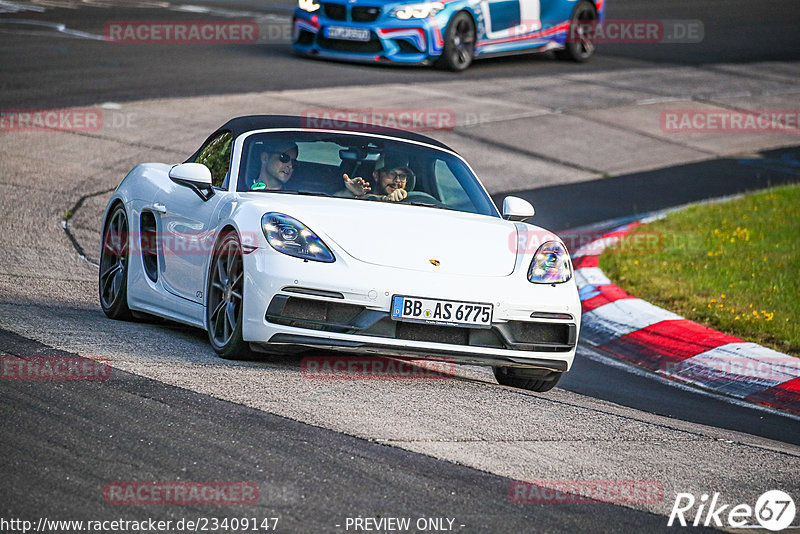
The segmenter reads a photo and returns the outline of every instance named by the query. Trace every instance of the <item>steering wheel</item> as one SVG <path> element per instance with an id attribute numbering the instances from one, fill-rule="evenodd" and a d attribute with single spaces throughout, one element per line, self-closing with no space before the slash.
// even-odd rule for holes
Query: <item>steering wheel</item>
<path id="1" fill-rule="evenodd" d="M 427 193 L 420 191 L 412 191 L 408 193 L 406 198 L 400 202 L 412 202 L 431 205 L 441 207 L 446 207 L 446 205 L 441 202 L 431 195 Z"/>

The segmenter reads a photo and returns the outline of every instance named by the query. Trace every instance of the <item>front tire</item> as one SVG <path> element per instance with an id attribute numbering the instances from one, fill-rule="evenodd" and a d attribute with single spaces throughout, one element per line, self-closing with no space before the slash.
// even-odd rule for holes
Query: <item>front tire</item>
<path id="1" fill-rule="evenodd" d="M 555 52 L 557 58 L 581 63 L 589 60 L 594 54 L 596 50 L 596 45 L 593 40 L 594 34 L 594 29 L 598 22 L 598 13 L 593 3 L 587 0 L 583 0 L 575 6 L 570 20 L 568 32 L 564 49 Z"/>
<path id="2" fill-rule="evenodd" d="M 452 18 L 445 35 L 443 51 L 441 56 L 437 61 L 436 65 L 444 69 L 458 72 L 464 70 L 471 65 L 474 58 L 474 53 L 476 38 L 476 32 L 475 25 L 470 15 L 465 12 L 459 12 Z"/>
<path id="3" fill-rule="evenodd" d="M 127 302 L 127 287 L 129 260 L 129 226 L 126 212 L 123 204 L 117 204 L 109 215 L 103 232 L 99 272 L 99 298 L 102 310 L 109 318 L 117 320 L 130 320 L 134 318 Z"/>
<path id="4" fill-rule="evenodd" d="M 538 392 L 545 392 L 550 390 L 557 384 L 561 377 L 562 372 L 553 372 L 544 376 L 535 376 L 525 372 L 527 370 L 513 367 L 494 366 L 493 370 L 496 380 L 502 385 Z"/>
<path id="5" fill-rule="evenodd" d="M 242 333 L 244 292 L 244 274 L 241 243 L 236 233 L 231 231 L 225 234 L 216 245 L 212 259 L 207 292 L 206 320 L 210 345 L 221 358 L 233 360 L 246 360 L 254 358 L 248 344 L 243 339 Z"/>

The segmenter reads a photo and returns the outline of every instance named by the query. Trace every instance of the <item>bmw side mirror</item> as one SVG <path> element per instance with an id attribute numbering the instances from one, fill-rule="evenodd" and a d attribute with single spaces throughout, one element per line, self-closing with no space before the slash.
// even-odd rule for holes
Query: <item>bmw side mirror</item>
<path id="1" fill-rule="evenodd" d="M 510 221 L 523 221 L 534 216 L 535 211 L 533 206 L 527 201 L 521 198 L 512 196 L 509 196 L 504 198 L 503 207 L 503 218 Z"/>
<path id="2" fill-rule="evenodd" d="M 182 163 L 172 167 L 169 172 L 169 176 L 172 181 L 178 184 L 192 189 L 199 197 L 205 201 L 209 200 L 214 194 L 212 186 L 212 176 L 210 170 L 205 165 L 197 163 Z"/>

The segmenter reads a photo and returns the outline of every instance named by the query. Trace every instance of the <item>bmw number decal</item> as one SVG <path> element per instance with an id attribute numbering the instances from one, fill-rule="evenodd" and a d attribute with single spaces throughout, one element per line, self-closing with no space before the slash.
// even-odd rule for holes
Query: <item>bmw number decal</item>
<path id="1" fill-rule="evenodd" d="M 332 39 L 337 39 L 357 41 L 369 41 L 371 37 L 369 29 L 334 26 L 327 26 L 324 31 L 325 36 Z"/>
<path id="2" fill-rule="evenodd" d="M 479 328 L 491 328 L 493 309 L 492 304 L 400 296 L 393 296 L 392 303 L 392 319 L 402 321 L 452 326 Z"/>
<path id="3" fill-rule="evenodd" d="M 482 0 L 479 5 L 483 15 L 487 40 L 519 37 L 538 30 L 542 28 L 540 17 L 540 0 Z"/>

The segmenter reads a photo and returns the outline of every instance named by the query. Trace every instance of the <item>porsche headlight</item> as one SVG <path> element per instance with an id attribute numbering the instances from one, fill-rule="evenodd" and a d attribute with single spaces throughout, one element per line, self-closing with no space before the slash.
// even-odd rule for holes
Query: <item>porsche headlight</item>
<path id="1" fill-rule="evenodd" d="M 313 12 L 319 10 L 320 4 L 313 0 L 298 0 L 298 7 L 303 10 L 309 12 Z"/>
<path id="2" fill-rule="evenodd" d="M 528 273 L 528 281 L 535 283 L 561 283 L 570 280 L 572 276 L 572 271 L 568 252 L 562 243 L 555 241 L 547 241 L 540 246 L 535 255 L 531 263 Z"/>
<path id="3" fill-rule="evenodd" d="M 306 260 L 310 260 L 330 263 L 335 261 L 334 255 L 324 242 L 313 232 L 300 222 L 285 214 L 272 212 L 262 215 L 262 230 L 270 246 L 279 252 Z"/>
<path id="4" fill-rule="evenodd" d="M 425 2 L 423 3 L 411 4 L 395 8 L 390 14 L 394 17 L 402 20 L 415 19 L 423 19 L 436 14 L 444 8 L 444 4 L 441 2 Z"/>

